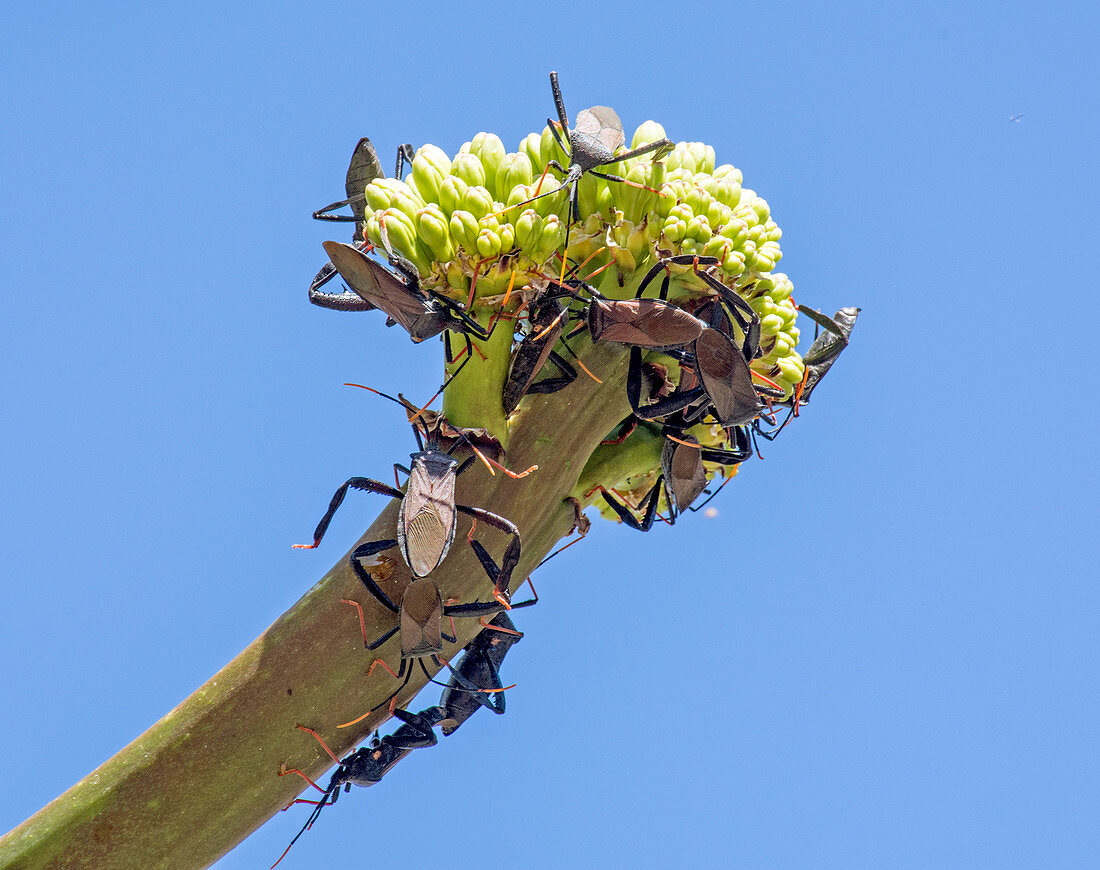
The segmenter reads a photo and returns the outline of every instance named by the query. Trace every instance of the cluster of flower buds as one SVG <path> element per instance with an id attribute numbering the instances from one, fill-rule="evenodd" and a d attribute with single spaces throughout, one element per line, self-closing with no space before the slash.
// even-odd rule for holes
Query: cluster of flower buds
<path id="1" fill-rule="evenodd" d="M 501 315 L 512 318 L 514 329 L 486 353 L 518 355 L 514 340 L 544 335 L 544 324 L 535 322 L 536 301 L 564 289 L 581 306 L 590 299 L 623 300 L 657 296 L 692 313 L 719 296 L 728 310 L 736 293 L 740 314 L 724 328 L 747 359 L 753 385 L 771 407 L 777 403 L 796 410 L 809 372 L 798 347 L 799 332 L 790 278 L 774 269 L 781 258 L 780 231 L 765 200 L 743 184 L 742 172 L 730 164 L 716 165 L 714 148 L 699 142 L 683 142 L 599 167 L 610 179 L 585 170 L 570 189 L 560 169 L 575 166 L 562 144 L 570 138 L 549 127 L 525 137 L 514 152 L 507 152 L 499 136 L 479 132 L 451 158 L 435 145 L 424 145 L 415 154 L 405 179 L 377 177 L 366 186 L 363 218 L 366 238 L 379 250 L 403 257 L 417 271 L 421 289 L 445 299 L 485 327 Z M 573 495 L 583 504 L 596 504 L 610 516 L 624 517 L 592 494 L 614 492 L 630 510 L 645 509 L 648 494 L 667 516 L 677 513 L 669 488 L 668 434 L 698 444 L 706 475 L 732 477 L 753 433 L 767 434 L 755 419 L 750 426 L 716 425 L 698 412 L 671 425 L 669 416 L 642 424 L 630 438 L 613 437 L 592 456 Z M 646 351 L 653 397 L 685 394 L 703 373 L 689 360 L 690 380 L 683 383 L 683 354 Z M 650 120 L 636 129 L 629 149 L 666 139 L 662 126 Z M 755 342 L 750 352 L 745 318 L 751 319 Z M 467 383 L 482 364 L 472 358 Z M 467 421 L 462 425 L 494 425 L 492 421 Z M 511 409 L 495 417 L 498 429 Z M 500 405 L 478 401 L 481 411 Z"/>
<path id="2" fill-rule="evenodd" d="M 688 254 L 719 258 L 716 277 L 748 301 L 760 317 L 762 355 L 751 364 L 789 397 L 803 376 L 791 282 L 785 274 L 772 271 L 781 257 L 779 229 L 765 200 L 742 186 L 742 172 L 728 164 L 715 167 L 714 149 L 701 143 L 679 143 L 660 162 L 643 155 L 612 167 L 629 185 L 584 174 L 577 187 L 581 220 L 569 229 L 569 259 L 588 262 L 592 272 L 612 264 L 614 280 L 601 282 L 600 291 L 625 299 L 640 276 L 660 258 Z M 400 253 L 418 268 L 423 285 L 463 300 L 476 280 L 475 298 L 499 297 L 511 282 L 518 288 L 555 273 L 556 260 L 566 240 L 568 208 L 565 193 L 523 202 L 558 189 L 561 181 L 546 171 L 547 161 L 569 162 L 549 128 L 523 139 L 516 152 L 507 153 L 498 135 L 480 132 L 451 159 L 434 144 L 419 148 L 406 179 L 377 178 L 366 188 L 366 233 L 375 246 Z M 662 126 L 650 120 L 635 131 L 632 147 L 664 137 Z"/>

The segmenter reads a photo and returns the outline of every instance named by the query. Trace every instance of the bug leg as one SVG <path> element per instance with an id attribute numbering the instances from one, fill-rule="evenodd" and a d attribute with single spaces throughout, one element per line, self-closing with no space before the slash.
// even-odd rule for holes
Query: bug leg
<path id="1" fill-rule="evenodd" d="M 615 154 L 612 159 L 605 161 L 599 165 L 603 166 L 608 165 L 639 156 L 652 152 L 657 152 L 651 160 L 658 160 L 674 148 L 674 144 L 668 138 L 662 138 L 635 148 L 628 151 Z"/>
<path id="2" fill-rule="evenodd" d="M 685 391 L 678 390 L 666 398 L 643 405 L 641 401 L 641 385 L 642 381 L 641 362 L 641 348 L 632 345 L 630 355 L 630 362 L 627 379 L 627 397 L 633 412 L 639 418 L 649 420 L 666 416 L 686 407 L 705 394 L 701 386 Z"/>
<path id="3" fill-rule="evenodd" d="M 625 504 L 620 502 L 601 486 L 600 488 L 601 494 L 605 501 L 616 513 L 625 524 L 639 531 L 646 532 L 651 528 L 655 515 L 664 478 L 662 474 L 638 507 L 645 508 L 643 518 L 640 522 Z"/>
<path id="4" fill-rule="evenodd" d="M 344 291 L 340 293 L 330 293 L 319 288 L 337 274 L 336 269 L 327 263 L 316 275 L 310 285 L 308 293 L 309 302 L 314 305 L 331 310 L 356 312 L 372 310 L 376 307 L 345 286 Z"/>
<path id="5" fill-rule="evenodd" d="M 568 130 L 569 126 L 568 119 L 565 108 L 558 81 L 558 76 L 556 71 L 550 71 L 550 78 L 552 93 L 559 120 L 563 128 Z"/>
<path id="6" fill-rule="evenodd" d="M 451 677 L 447 687 L 451 691 L 463 691 L 470 694 L 481 705 L 490 710 L 495 714 L 500 715 L 505 712 L 505 691 L 499 676 L 499 672 L 494 663 L 487 656 L 483 656 L 483 661 L 490 669 L 489 684 L 484 686 L 476 685 L 468 679 L 462 672 L 448 665 L 451 672 Z M 460 661 L 460 668 L 465 663 Z"/>
<path id="7" fill-rule="evenodd" d="M 354 215 L 344 215 L 332 214 L 331 212 L 348 205 L 359 204 L 365 200 L 365 194 L 358 194 L 358 195 L 339 201 L 330 204 L 313 212 L 312 217 L 317 220 L 336 222 L 356 222 L 362 219 L 361 216 Z"/>
<path id="8" fill-rule="evenodd" d="M 468 515 L 482 520 L 495 528 L 511 535 L 512 539 L 507 546 L 502 560 L 499 572 L 494 580 L 494 597 L 503 603 L 508 601 L 508 588 L 512 572 L 519 562 L 521 551 L 521 541 L 518 528 L 511 521 L 484 509 L 456 504 L 456 509 Z"/>
<path id="9" fill-rule="evenodd" d="M 399 499 L 404 497 L 401 491 L 375 480 L 362 477 L 353 477 L 348 480 L 337 489 L 332 498 L 328 509 L 315 529 L 313 544 L 307 545 L 294 545 L 295 548 L 308 549 L 316 548 L 321 541 L 329 525 L 334 514 L 341 504 L 349 488 L 387 495 Z"/>
<path id="10" fill-rule="evenodd" d="M 395 173 L 394 177 L 400 180 L 402 171 L 405 163 L 411 164 L 415 156 L 411 144 L 407 143 L 399 146 L 397 153 Z"/>
<path id="11" fill-rule="evenodd" d="M 568 362 L 552 350 L 548 356 L 547 361 L 554 365 L 562 375 L 560 377 L 544 379 L 534 383 L 527 389 L 527 394 L 540 394 L 557 392 L 572 383 L 577 377 L 577 372 Z"/>
<path id="12" fill-rule="evenodd" d="M 395 708 L 393 712 L 394 716 L 402 721 L 408 728 L 400 728 L 392 734 L 382 738 L 382 742 L 399 749 L 412 749 L 429 747 L 437 744 L 438 739 L 431 724 L 419 714 L 412 713 L 401 708 Z"/>
<path id="13" fill-rule="evenodd" d="M 746 359 L 751 360 L 759 354 L 760 333 L 761 327 L 759 316 L 746 300 L 710 274 L 699 269 L 696 263 L 695 273 L 711 288 L 716 291 L 737 322 L 744 335 L 741 350 Z"/>
<path id="14" fill-rule="evenodd" d="M 354 572 L 370 593 L 385 607 L 393 613 L 398 613 L 399 609 L 379 586 L 369 572 L 365 569 L 360 560 L 397 545 L 397 540 L 381 540 L 383 541 L 367 542 L 359 546 L 350 554 L 349 559 Z"/>
<path id="15" fill-rule="evenodd" d="M 392 637 L 399 630 L 399 626 L 397 626 L 382 635 L 374 641 L 365 645 L 366 648 L 373 651 L 382 645 Z M 385 663 L 378 660 L 380 662 L 385 666 Z"/>
<path id="16" fill-rule="evenodd" d="M 641 299 L 648 286 L 659 273 L 666 270 L 667 259 L 656 262 L 646 274 L 640 283 L 635 298 Z M 667 288 L 662 290 L 662 299 L 667 298 Z"/>

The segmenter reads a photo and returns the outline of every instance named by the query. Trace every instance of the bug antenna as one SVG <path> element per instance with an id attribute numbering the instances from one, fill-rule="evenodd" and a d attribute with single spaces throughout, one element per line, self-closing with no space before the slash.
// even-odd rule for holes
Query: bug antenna
<path id="1" fill-rule="evenodd" d="M 400 405 L 407 407 L 406 403 L 385 393 L 370 387 L 356 383 L 346 382 L 342 385 L 354 387 L 366 390 L 389 400 Z"/>
<path id="2" fill-rule="evenodd" d="M 562 344 L 585 373 L 596 382 L 601 384 L 604 382 L 596 376 L 589 370 L 563 339 L 561 339 Z"/>
<path id="3" fill-rule="evenodd" d="M 578 537 L 566 544 L 547 556 L 536 566 L 536 570 L 548 561 L 566 549 L 567 549 L 576 543 L 584 539 L 585 535 L 579 535 Z"/>
<path id="4" fill-rule="evenodd" d="M 290 842 L 284 851 L 270 869 L 272 870 L 283 860 L 297 840 L 308 830 L 310 829 L 319 816 L 320 812 L 330 802 L 329 799 L 334 791 L 332 782 L 329 786 L 325 794 L 311 813 L 304 825 Z"/>

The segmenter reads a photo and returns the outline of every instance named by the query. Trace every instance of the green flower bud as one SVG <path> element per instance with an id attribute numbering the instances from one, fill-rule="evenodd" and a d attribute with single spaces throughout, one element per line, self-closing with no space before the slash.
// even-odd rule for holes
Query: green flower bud
<path id="1" fill-rule="evenodd" d="M 553 255 L 556 250 L 565 243 L 566 225 L 555 213 L 545 217 L 541 234 L 542 240 L 538 250 L 539 256 L 534 259 L 539 262 L 544 261 Z"/>
<path id="2" fill-rule="evenodd" d="M 497 195 L 499 199 L 506 202 L 513 189 L 518 185 L 529 185 L 533 179 L 533 167 L 530 159 L 525 153 L 507 154 L 498 172 L 497 181 Z"/>
<path id="3" fill-rule="evenodd" d="M 735 167 L 729 164 L 724 164 L 715 168 L 711 174 L 717 179 L 728 180 L 736 184 L 739 188 L 744 180 L 741 171 Z"/>
<path id="4" fill-rule="evenodd" d="M 783 319 L 777 314 L 769 314 L 761 317 L 761 331 L 770 335 L 775 335 L 779 333 L 783 326 Z"/>
<path id="5" fill-rule="evenodd" d="M 457 209 L 462 209 L 466 194 L 469 188 L 468 184 L 457 176 L 449 175 L 442 182 L 439 189 L 438 201 L 444 212 L 449 215 Z"/>
<path id="6" fill-rule="evenodd" d="M 454 243 L 468 252 L 477 252 L 477 238 L 480 230 L 476 217 L 468 211 L 457 209 L 451 213 L 449 221 L 449 230 Z"/>
<path id="7" fill-rule="evenodd" d="M 698 166 L 701 168 L 698 170 L 712 175 L 715 168 L 715 153 L 713 147 L 709 146 L 704 143 L 696 143 L 699 147 L 699 152 L 696 156 Z"/>
<path id="8" fill-rule="evenodd" d="M 685 237 L 687 230 L 687 221 L 670 214 L 664 221 L 662 227 L 662 232 L 666 240 L 673 244 L 679 244 Z"/>
<path id="9" fill-rule="evenodd" d="M 639 224 L 650 211 L 656 208 L 659 195 L 643 188 L 621 183 L 612 183 L 609 187 L 615 207 L 621 209 L 626 220 L 633 224 Z M 638 163 L 631 167 L 624 176 L 627 180 L 656 190 L 661 190 L 659 175 L 663 172 L 662 163 L 654 164 Z"/>
<path id="10" fill-rule="evenodd" d="M 471 153 L 459 153 L 452 163 L 451 174 L 461 179 L 470 186 L 484 186 L 486 178 L 485 170 L 479 158 Z"/>
<path id="11" fill-rule="evenodd" d="M 479 255 L 483 258 L 489 258 L 494 257 L 500 254 L 502 247 L 500 234 L 490 229 L 483 229 L 479 231 L 476 241 L 476 249 Z"/>
<path id="12" fill-rule="evenodd" d="M 540 198 L 534 201 L 531 205 L 541 216 L 548 217 L 562 209 L 562 201 L 566 198 L 564 194 L 548 195 L 542 195 L 561 189 L 561 183 L 553 174 L 548 174 L 542 178 L 541 188 L 537 181 L 528 187 L 529 193 L 522 199 L 527 199 L 538 195 Z"/>
<path id="13" fill-rule="evenodd" d="M 367 239 L 376 247 L 382 247 L 379 219 L 380 211 L 376 212 L 368 212 L 366 215 L 365 228 L 364 232 Z"/>
<path id="14" fill-rule="evenodd" d="M 488 215 L 479 219 L 479 232 L 487 230 L 499 236 L 501 251 L 507 252 L 514 247 L 515 237 L 515 230 L 511 223 L 501 221 L 496 215 Z"/>
<path id="15" fill-rule="evenodd" d="M 515 247 L 515 227 L 510 223 L 501 224 L 499 232 L 501 240 L 502 250 L 507 253 Z"/>
<path id="16" fill-rule="evenodd" d="M 765 272 L 769 272 L 774 268 L 775 262 L 763 253 L 757 252 L 751 259 L 747 258 L 745 262 L 749 263 L 753 271 L 761 273 Z"/>
<path id="17" fill-rule="evenodd" d="M 724 262 L 732 250 L 732 245 L 729 240 L 719 234 L 715 234 L 703 245 L 703 252 L 705 256 L 713 256 Z"/>
<path id="18" fill-rule="evenodd" d="M 758 249 L 758 256 L 765 256 L 774 264 L 778 263 L 782 256 L 782 252 L 777 242 L 769 241 L 765 241 Z"/>
<path id="19" fill-rule="evenodd" d="M 451 260 L 454 255 L 454 250 L 448 227 L 448 220 L 437 203 L 432 203 L 417 213 L 416 229 L 420 240 L 430 251 L 434 260 L 444 262 Z"/>
<path id="20" fill-rule="evenodd" d="M 683 179 L 677 178 L 671 180 L 667 179 L 660 189 L 663 195 L 657 199 L 655 210 L 659 217 L 666 218 L 671 214 L 673 208 L 683 201 L 691 189 L 691 184 Z"/>
<path id="21" fill-rule="evenodd" d="M 404 182 L 396 179 L 377 179 L 375 182 L 388 189 L 390 199 L 388 208 L 397 209 L 407 215 L 411 226 L 417 211 L 425 206 L 425 202 L 416 191 Z"/>
<path id="22" fill-rule="evenodd" d="M 690 205 L 685 202 L 682 202 L 670 208 L 669 217 L 686 222 L 691 220 L 696 215 Z"/>
<path id="23" fill-rule="evenodd" d="M 390 206 L 391 198 L 391 192 L 389 188 L 383 185 L 378 183 L 380 179 L 376 179 L 367 185 L 365 190 L 366 200 L 366 209 L 372 212 L 379 212 Z"/>
<path id="24" fill-rule="evenodd" d="M 740 183 L 730 178 L 716 179 L 715 187 L 713 194 L 714 198 L 732 210 L 737 208 L 740 200 L 742 191 Z"/>
<path id="25" fill-rule="evenodd" d="M 415 265 L 419 273 L 423 275 L 430 272 L 430 258 L 418 244 L 417 236 L 412 219 L 401 210 L 396 208 L 389 208 L 379 214 L 380 240 L 384 248 L 387 240 L 391 249 L 403 255 Z"/>
<path id="26" fill-rule="evenodd" d="M 762 198 L 757 196 L 752 203 L 752 207 L 757 216 L 758 223 L 765 224 L 770 220 L 770 209 L 767 201 Z"/>
<path id="27" fill-rule="evenodd" d="M 583 174 L 578 182 L 577 191 L 579 212 L 582 218 L 601 212 L 600 205 L 600 192 L 598 188 L 602 185 L 606 193 L 606 182 L 589 174 Z"/>
<path id="28" fill-rule="evenodd" d="M 783 378 L 790 385 L 799 383 L 802 379 L 805 369 L 800 357 L 795 353 L 777 361 L 777 363 Z"/>
<path id="29" fill-rule="evenodd" d="M 527 208 L 514 220 L 515 234 L 515 242 L 521 251 L 534 260 L 538 251 L 538 247 L 541 241 L 541 234 L 543 226 L 543 220 L 533 208 Z"/>
<path id="30" fill-rule="evenodd" d="M 542 131 L 540 143 L 540 157 L 539 164 L 545 166 L 550 160 L 554 160 L 564 167 L 568 164 L 569 158 L 552 133 L 548 125 Z M 565 140 L 567 134 L 559 130 L 559 135 Z"/>
<path id="31" fill-rule="evenodd" d="M 389 239 L 389 246 L 404 251 L 410 249 L 415 243 L 415 211 L 412 216 L 400 208 L 391 206 L 379 213 L 379 219 L 380 227 L 384 226 Z"/>
<path id="32" fill-rule="evenodd" d="M 709 205 L 705 213 L 712 228 L 718 229 L 724 226 L 733 219 L 733 213 L 731 208 L 716 200 L 712 200 Z"/>
<path id="33" fill-rule="evenodd" d="M 725 274 L 731 276 L 737 276 L 743 274 L 745 267 L 745 262 L 744 253 L 735 249 L 731 249 L 724 257 L 720 267 Z"/>
<path id="34" fill-rule="evenodd" d="M 627 237 L 626 247 L 637 265 L 648 259 L 652 258 L 652 244 L 653 240 L 647 226 L 635 226 Z"/>
<path id="35" fill-rule="evenodd" d="M 753 297 L 749 302 L 754 311 L 762 318 L 774 313 L 775 308 L 775 304 L 767 294 Z"/>
<path id="36" fill-rule="evenodd" d="M 434 145 L 425 145 L 417 151 L 412 164 L 412 177 L 413 185 L 425 203 L 429 202 L 438 201 L 439 188 L 444 178 L 448 177 L 451 165 L 451 161 L 443 151 Z"/>
<path id="37" fill-rule="evenodd" d="M 482 132 L 475 135 L 471 143 L 470 153 L 477 156 L 480 160 L 485 174 L 484 186 L 495 195 L 499 192 L 497 180 L 499 171 L 505 159 L 506 151 L 500 138 L 494 134 Z"/>
<path id="38" fill-rule="evenodd" d="M 667 154 L 664 159 L 667 170 L 671 173 L 690 173 L 694 174 L 694 164 L 690 154 L 687 149 L 680 146 L 684 143 L 677 143 L 674 147 L 672 151 Z"/>
<path id="39" fill-rule="evenodd" d="M 531 133 L 521 141 L 517 151 L 519 153 L 525 154 L 529 159 L 534 170 L 540 174 L 544 165 L 541 154 L 541 136 L 536 133 Z"/>
<path id="40" fill-rule="evenodd" d="M 463 210 L 470 212 L 479 219 L 495 211 L 493 196 L 484 186 L 470 186 L 466 192 L 462 205 Z"/>
<path id="41" fill-rule="evenodd" d="M 685 234 L 686 238 L 690 238 L 700 246 L 702 246 L 709 241 L 713 234 L 705 215 L 696 215 L 688 222 Z"/>
<path id="42" fill-rule="evenodd" d="M 710 206 L 713 201 L 704 189 L 698 185 L 693 185 L 683 201 L 691 207 L 693 214 L 700 215 L 705 215 L 709 210 Z"/>
<path id="43" fill-rule="evenodd" d="M 773 273 L 770 277 L 775 287 L 770 294 L 775 301 L 779 303 L 789 299 L 793 291 L 793 284 L 785 273 Z"/>
<path id="44" fill-rule="evenodd" d="M 665 131 L 662 125 L 652 120 L 648 120 L 638 127 L 633 135 L 630 148 L 632 149 L 666 137 Z"/>

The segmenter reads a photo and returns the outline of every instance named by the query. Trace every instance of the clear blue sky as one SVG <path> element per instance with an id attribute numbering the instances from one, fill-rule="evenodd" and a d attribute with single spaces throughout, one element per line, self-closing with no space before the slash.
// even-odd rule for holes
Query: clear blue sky
<path id="1" fill-rule="evenodd" d="M 1096 355 L 1086 338 L 1098 315 L 1097 12 L 1078 4 L 539 4 L 536 11 L 267 3 L 122 7 L 38 3 L 0 12 L 2 329 L 0 723 L 7 744 L 0 830 L 9 829 L 99 764 L 179 702 L 291 605 L 331 561 L 289 548 L 307 537 L 330 490 L 352 473 L 381 477 L 413 447 L 399 416 L 340 383 L 358 379 L 423 396 L 439 381 L 435 346 L 414 348 L 398 331 L 308 306 L 305 291 L 334 229 L 309 220 L 311 210 L 340 196 L 350 148 L 368 134 L 388 161 L 399 142 L 436 143 L 451 153 L 480 129 L 498 132 L 510 148 L 552 112 L 546 72 L 559 69 L 568 106 L 614 105 L 629 128 L 654 117 L 674 139 L 705 140 L 771 203 L 798 300 L 820 307 L 863 306 L 854 341 L 801 420 L 725 489 L 713 520 L 698 515 L 645 536 L 607 524 L 541 572 L 541 605 L 520 615 L 527 637 L 507 660 L 508 715 L 478 717 L 435 750 L 414 754 L 376 789 L 355 791 L 323 816 L 282 867 L 348 866 L 352 859 L 464 868 L 585 866 L 790 868 L 1085 867 L 1100 851 Z M 266 868 L 301 824 L 302 812 L 279 816 L 216 866 Z M 365 499 L 338 517 L 328 535 L 348 545 L 380 506 Z M 390 855 L 371 838 L 405 823 L 418 826 L 418 853 Z"/>

